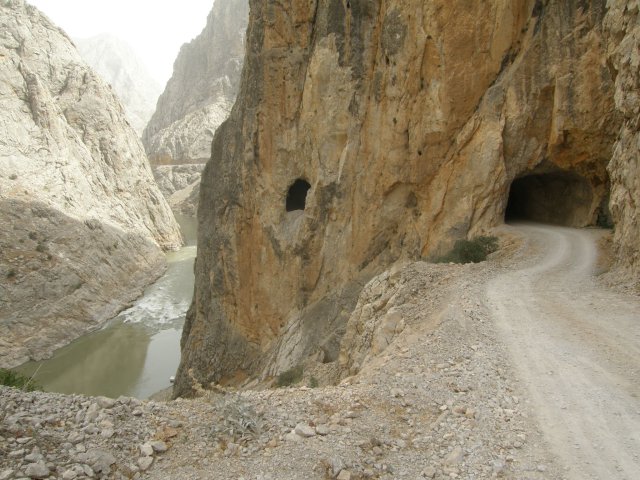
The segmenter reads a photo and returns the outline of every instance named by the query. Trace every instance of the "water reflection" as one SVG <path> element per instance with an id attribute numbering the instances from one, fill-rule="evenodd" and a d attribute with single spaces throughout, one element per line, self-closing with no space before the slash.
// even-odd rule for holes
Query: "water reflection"
<path id="1" fill-rule="evenodd" d="M 148 333 L 144 327 L 120 324 L 85 336 L 73 343 L 57 351 L 52 359 L 36 362 L 30 362 L 19 369 L 22 373 L 28 375 L 35 375 L 35 380 L 47 391 L 63 393 L 80 393 L 91 395 L 119 396 L 123 392 L 128 392 L 133 390 L 142 374 L 150 340 Z"/>
<path id="2" fill-rule="evenodd" d="M 166 274 L 146 290 L 144 295 L 129 309 L 123 312 L 99 331 L 87 335 L 57 351 L 51 359 L 37 362 L 30 362 L 18 368 L 21 373 L 35 376 L 35 380 L 47 391 L 116 397 L 122 395 L 145 398 L 162 389 L 170 386 L 169 377 L 175 374 L 180 358 L 180 338 L 185 316 L 193 294 L 193 264 L 196 253 L 196 221 L 192 217 L 178 217 L 187 246 L 176 252 L 172 252 L 167 255 L 168 268 Z"/>
<path id="3" fill-rule="evenodd" d="M 194 217 L 176 214 L 175 217 L 179 224 L 185 241 L 185 246 L 196 246 L 197 242 L 197 219 Z"/>

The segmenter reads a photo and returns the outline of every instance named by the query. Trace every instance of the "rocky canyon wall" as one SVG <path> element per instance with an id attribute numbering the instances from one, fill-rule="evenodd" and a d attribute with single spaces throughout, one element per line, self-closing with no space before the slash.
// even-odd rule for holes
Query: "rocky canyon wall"
<path id="1" fill-rule="evenodd" d="M 142 62 L 127 43 L 109 34 L 101 34 L 94 37 L 74 40 L 82 58 L 112 86 L 124 107 L 129 121 L 136 131 L 141 135 L 155 110 L 157 100 L 163 90 L 151 76 Z"/>
<path id="2" fill-rule="evenodd" d="M 249 7 L 248 0 L 216 0 L 208 17 L 206 26 L 200 35 L 189 43 L 184 45 L 175 61 L 173 74 L 157 103 L 157 107 L 143 134 L 143 143 L 152 164 L 170 164 L 203 163 L 209 159 L 212 138 L 219 125 L 227 118 L 236 97 L 241 74 Z"/>
<path id="3" fill-rule="evenodd" d="M 204 168 L 204 164 L 183 164 L 181 165 L 165 165 L 157 166 L 153 168 L 154 177 L 161 191 L 167 200 L 172 210 L 176 213 L 195 217 L 197 209 L 201 177 L 201 173 Z"/>
<path id="4" fill-rule="evenodd" d="M 640 278 L 640 2 L 636 0 L 609 0 L 605 26 L 609 36 L 609 59 L 615 74 L 615 105 L 623 118 L 623 122 L 618 139 L 614 147 L 612 159 L 609 165 L 612 187 L 610 205 L 615 224 L 614 242 L 618 267 L 629 272 L 630 276 L 638 282 Z"/>
<path id="5" fill-rule="evenodd" d="M 126 120 L 123 108 L 110 88 L 82 60 L 69 38 L 36 9 L 21 0 L 1 0 L 0 5 L 0 367 L 12 366 L 28 360 L 46 357 L 53 349 L 98 326 L 140 295 L 143 288 L 161 274 L 165 266 L 164 250 L 181 245 L 181 236 L 174 218 L 154 180 L 140 140 Z"/>
<path id="6" fill-rule="evenodd" d="M 256 374 L 274 375 L 312 355 L 325 361 L 336 360 L 346 321 L 365 282 L 393 262 L 427 257 L 448 248 L 456 238 L 475 236 L 504 221 L 505 213 L 579 227 L 609 220 L 607 201 L 610 185 L 607 167 L 622 119 L 614 104 L 614 85 L 603 30 L 606 1 L 554 0 L 385 1 L 377 0 L 253 0 L 251 6 L 245 62 L 238 98 L 230 117 L 215 133 L 211 159 L 204 170 L 199 212 L 199 250 L 196 266 L 196 291 L 182 337 L 182 360 L 176 383 L 176 394 L 189 392 L 191 379 L 205 383 Z"/>

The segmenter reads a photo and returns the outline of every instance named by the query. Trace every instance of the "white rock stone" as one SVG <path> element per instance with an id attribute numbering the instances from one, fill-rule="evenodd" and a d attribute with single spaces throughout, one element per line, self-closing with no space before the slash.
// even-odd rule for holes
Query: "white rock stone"
<path id="1" fill-rule="evenodd" d="M 457 446 L 446 456 L 444 461 L 445 465 L 457 465 L 463 461 L 464 455 L 462 448 L 459 446 Z"/>
<path id="2" fill-rule="evenodd" d="M 336 476 L 336 480 L 351 480 L 351 472 L 347 470 L 341 470 L 337 477 Z"/>
<path id="3" fill-rule="evenodd" d="M 116 400 L 107 397 L 101 396 L 102 397 L 97 397 L 96 401 L 99 407 L 103 409 L 110 409 L 114 407 L 116 403 Z"/>
<path id="4" fill-rule="evenodd" d="M 98 416 L 100 411 L 100 406 L 96 403 L 92 403 L 87 410 L 87 411 L 85 415 L 85 420 L 88 422 L 92 422 L 96 420 Z"/>
<path id="5" fill-rule="evenodd" d="M 137 463 L 137 464 L 141 471 L 145 471 L 152 465 L 153 461 L 153 457 L 149 456 L 146 456 L 138 458 Z"/>
<path id="6" fill-rule="evenodd" d="M 34 463 L 42 461 L 44 461 L 44 457 L 42 454 L 38 453 L 32 453 L 25 456 L 25 460 L 28 462 Z"/>
<path id="7" fill-rule="evenodd" d="M 108 451 L 97 448 L 90 448 L 86 454 L 87 462 L 95 472 L 106 474 L 109 473 L 113 464 L 116 463 L 116 458 Z"/>
<path id="8" fill-rule="evenodd" d="M 435 477 L 436 473 L 436 469 L 432 466 L 425 468 L 422 472 L 422 476 L 425 478 L 427 478 L 431 479 Z"/>
<path id="9" fill-rule="evenodd" d="M 67 470 L 63 473 L 62 478 L 64 480 L 74 480 L 78 475 L 79 474 L 75 471 L 76 470 L 71 469 Z"/>
<path id="10" fill-rule="evenodd" d="M 157 441 L 153 441 L 149 442 L 154 452 L 163 453 L 161 452 L 166 452 L 168 448 L 167 444 L 163 441 L 155 440 Z"/>
<path id="11" fill-rule="evenodd" d="M 315 429 L 308 425 L 309 424 L 300 423 L 296 425 L 294 432 L 301 437 L 305 438 L 312 437 L 316 435 L 316 433 Z"/>
<path id="12" fill-rule="evenodd" d="M 140 451 L 143 456 L 152 456 L 154 452 L 154 450 L 151 444 L 147 443 L 140 445 Z"/>
<path id="13" fill-rule="evenodd" d="M 42 479 L 48 477 L 50 473 L 49 469 L 43 461 L 38 461 L 40 462 L 30 464 L 26 467 L 25 471 L 25 475 L 30 478 L 35 479 Z"/>
<path id="14" fill-rule="evenodd" d="M 294 442 L 294 443 L 302 441 L 302 437 L 296 434 L 295 430 L 291 430 L 290 432 L 285 435 L 284 434 L 284 439 L 288 442 Z"/>

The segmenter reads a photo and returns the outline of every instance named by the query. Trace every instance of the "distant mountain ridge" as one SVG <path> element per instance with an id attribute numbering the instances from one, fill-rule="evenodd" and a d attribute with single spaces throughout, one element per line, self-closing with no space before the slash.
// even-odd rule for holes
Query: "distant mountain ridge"
<path id="1" fill-rule="evenodd" d="M 126 42 L 110 34 L 105 33 L 88 38 L 73 40 L 83 59 L 101 75 L 103 79 L 111 85 L 125 107 L 126 115 L 134 129 L 141 135 L 145 127 L 155 110 L 157 100 L 162 91 L 162 87 L 151 76 L 143 62 Z"/>
<path id="2" fill-rule="evenodd" d="M 209 159 L 212 138 L 217 128 L 228 116 L 236 97 L 244 58 L 244 43 L 249 11 L 249 0 L 217 0 L 208 16 L 206 26 L 197 38 L 182 46 L 174 65 L 173 74 L 158 101 L 156 110 L 144 131 L 142 139 L 147 153 L 152 164 L 172 164 L 203 163 Z"/>

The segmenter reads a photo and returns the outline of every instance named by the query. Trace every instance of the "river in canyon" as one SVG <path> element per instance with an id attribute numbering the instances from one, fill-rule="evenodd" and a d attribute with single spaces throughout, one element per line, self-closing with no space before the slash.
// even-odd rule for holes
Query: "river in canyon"
<path id="1" fill-rule="evenodd" d="M 185 246 L 178 251 L 167 253 L 168 270 L 160 279 L 146 289 L 142 297 L 99 330 L 84 336 L 67 346 L 57 350 L 51 359 L 23 364 L 17 370 L 26 375 L 33 376 L 35 380 L 45 391 L 71 394 L 102 395 L 115 398 L 121 395 L 145 398 L 170 386 L 170 377 L 175 374 L 180 358 L 180 339 L 186 312 L 192 299 L 194 279 L 193 266 L 196 253 L 196 218 L 176 215 L 185 239 Z"/>

